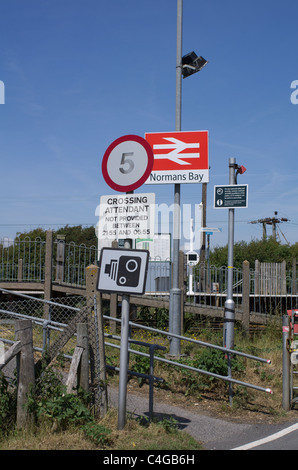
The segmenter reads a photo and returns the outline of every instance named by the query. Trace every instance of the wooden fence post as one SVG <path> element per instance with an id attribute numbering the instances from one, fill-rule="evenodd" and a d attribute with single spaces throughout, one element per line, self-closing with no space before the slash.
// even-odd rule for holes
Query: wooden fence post
<path id="1" fill-rule="evenodd" d="M 292 263 L 292 295 L 296 295 L 297 290 L 296 289 L 296 258 L 293 258 Z"/>
<path id="2" fill-rule="evenodd" d="M 23 427 L 32 424 L 33 418 L 32 414 L 29 414 L 26 408 L 28 391 L 34 386 L 35 381 L 34 366 L 33 344 L 32 329 L 32 320 L 17 320 L 15 328 L 15 334 L 16 340 L 21 342 L 21 350 L 17 357 L 17 372 L 18 376 L 17 397 L 17 427 Z"/>
<path id="3" fill-rule="evenodd" d="M 18 261 L 18 282 L 22 282 L 23 278 L 23 259 L 20 258 Z"/>
<path id="4" fill-rule="evenodd" d="M 244 335 L 247 335 L 249 331 L 250 315 L 250 296 L 249 298 L 250 290 L 250 266 L 249 262 L 245 260 L 243 263 L 243 274 L 242 297 L 242 309 L 243 315 L 242 320 L 242 324 Z"/>
<path id="5" fill-rule="evenodd" d="M 105 349 L 104 338 L 103 312 L 102 311 L 102 297 L 96 288 L 99 267 L 95 265 L 91 265 L 86 268 L 86 291 L 87 307 L 92 308 L 94 307 L 94 300 L 96 300 L 96 308 L 94 312 L 94 316 L 91 323 L 91 317 L 89 313 L 88 320 L 89 325 L 93 325 L 89 328 L 89 339 L 90 349 L 92 350 L 93 360 L 93 366 L 95 370 L 95 380 L 97 384 L 96 399 L 99 403 L 99 413 L 104 416 L 107 410 L 107 398 L 106 375 Z M 92 328 L 93 333 L 95 329 L 95 335 L 90 333 Z M 97 321 L 94 322 L 95 318 Z"/>
<path id="6" fill-rule="evenodd" d="M 56 276 L 55 281 L 57 282 L 61 282 L 61 284 L 64 280 L 64 273 L 65 253 L 65 235 L 57 235 L 57 244 L 56 265 Z"/>
<path id="7" fill-rule="evenodd" d="M 77 323 L 77 345 L 74 351 L 68 376 L 66 383 L 67 389 L 67 393 L 71 393 L 79 387 L 83 388 L 87 393 L 89 390 L 89 356 L 88 351 L 89 347 L 88 332 L 88 323 Z"/>
<path id="8" fill-rule="evenodd" d="M 255 275 L 254 288 L 254 292 L 255 296 L 256 296 L 260 295 L 261 291 L 260 286 L 260 264 L 259 260 L 255 260 Z"/>
<path id="9" fill-rule="evenodd" d="M 78 373 L 78 386 L 83 388 L 87 393 L 89 389 L 89 350 L 88 327 L 88 323 L 77 323 L 77 346 L 82 348 L 83 350 L 80 362 Z"/>

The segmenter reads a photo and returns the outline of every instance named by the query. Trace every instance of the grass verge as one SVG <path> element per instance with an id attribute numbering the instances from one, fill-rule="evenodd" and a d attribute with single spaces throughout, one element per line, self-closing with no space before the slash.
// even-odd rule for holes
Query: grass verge
<path id="1" fill-rule="evenodd" d="M 100 421 L 100 426 L 111 432 L 105 434 L 104 442 L 99 442 L 98 436 L 91 432 L 87 435 L 83 428 L 72 426 L 65 430 L 54 430 L 52 426 L 47 425 L 43 425 L 31 430 L 19 430 L 11 433 L 0 442 L 0 450 L 101 450 L 202 450 L 203 446 L 186 433 L 177 429 L 174 423 L 165 422 L 164 420 L 159 422 L 141 422 L 133 418 L 128 416 L 127 423 L 125 429 L 120 431 L 117 428 L 117 411 L 112 409 L 108 411 L 107 415 Z"/>

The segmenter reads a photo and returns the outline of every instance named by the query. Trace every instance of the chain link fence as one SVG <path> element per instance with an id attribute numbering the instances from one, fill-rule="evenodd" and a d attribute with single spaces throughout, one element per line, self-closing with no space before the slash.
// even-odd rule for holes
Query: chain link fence
<path id="1" fill-rule="evenodd" d="M 106 407 L 105 374 L 105 364 L 104 343 L 101 337 L 103 333 L 102 314 L 95 297 L 69 296 L 52 299 L 48 301 L 22 294 L 22 300 L 17 300 L 9 294 L 5 301 L 0 302 L 0 337 L 5 346 L 9 347 L 15 340 L 15 321 L 19 319 L 31 319 L 33 327 L 33 342 L 35 353 L 35 367 L 37 376 L 45 359 L 49 363 L 59 357 L 63 357 L 70 360 L 76 345 L 77 323 L 88 323 L 90 373 L 90 391 L 93 398 L 94 408 L 99 413 L 105 413 Z M 13 372 L 13 365 L 10 365 L 6 372 L 11 380 Z M 69 363 L 64 364 L 64 374 L 66 378 Z"/>

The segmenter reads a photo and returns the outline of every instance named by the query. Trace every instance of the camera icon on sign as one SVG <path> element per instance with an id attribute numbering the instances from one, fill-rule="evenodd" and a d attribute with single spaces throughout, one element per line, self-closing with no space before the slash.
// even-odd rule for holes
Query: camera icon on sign
<path id="1" fill-rule="evenodd" d="M 112 259 L 109 264 L 105 265 L 105 274 L 108 274 L 111 279 L 115 281 L 118 286 L 130 287 L 134 287 L 138 286 L 139 280 L 140 271 L 141 263 L 141 258 L 137 256 L 126 256 L 124 255 L 119 257 L 119 260 Z"/>

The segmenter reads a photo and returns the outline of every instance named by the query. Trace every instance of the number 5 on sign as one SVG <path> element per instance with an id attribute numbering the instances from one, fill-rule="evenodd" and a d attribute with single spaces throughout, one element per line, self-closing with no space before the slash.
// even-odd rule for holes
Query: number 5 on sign
<path id="1" fill-rule="evenodd" d="M 102 162 L 102 173 L 107 184 L 113 189 L 117 191 L 124 192 L 132 191 L 142 185 L 149 177 L 153 167 L 153 151 L 149 143 L 141 137 L 133 135 L 127 135 L 117 139 L 109 146 L 104 155 Z"/>
<path id="2" fill-rule="evenodd" d="M 128 165 L 127 169 L 124 169 L 124 167 L 121 167 L 120 170 L 121 173 L 126 174 L 130 173 L 134 168 L 134 163 L 132 159 L 128 158 L 129 156 L 133 157 L 135 153 L 131 152 L 127 152 L 129 153 L 123 153 L 122 156 L 120 165 Z"/>

